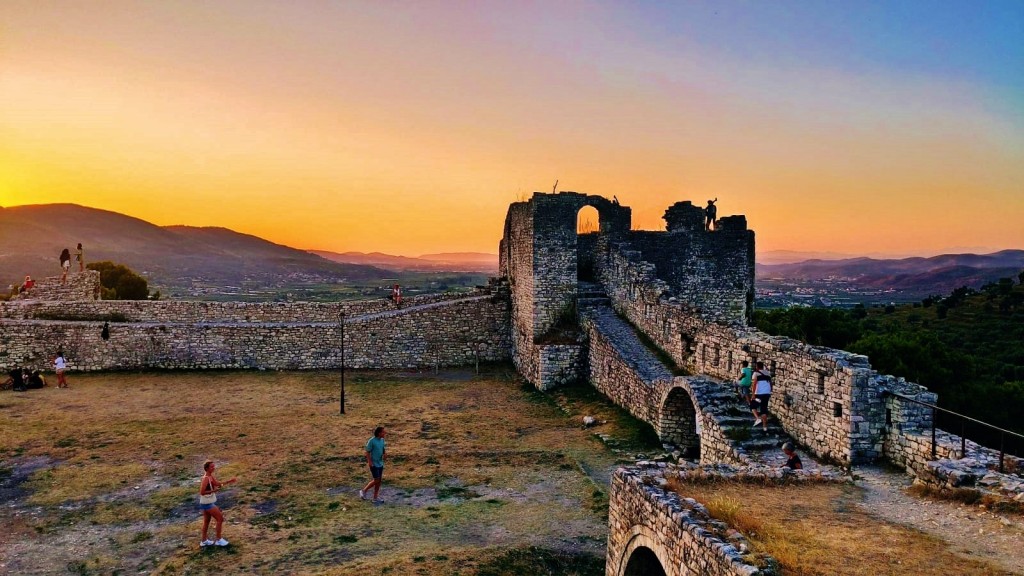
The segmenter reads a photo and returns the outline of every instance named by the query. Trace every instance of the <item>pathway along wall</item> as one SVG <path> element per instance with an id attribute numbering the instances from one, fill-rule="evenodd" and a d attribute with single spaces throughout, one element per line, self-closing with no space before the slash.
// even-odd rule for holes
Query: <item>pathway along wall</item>
<path id="1" fill-rule="evenodd" d="M 839 350 L 812 346 L 789 338 L 773 337 L 738 322 L 710 315 L 706 311 L 677 301 L 671 294 L 669 285 L 656 276 L 654 265 L 643 260 L 641 252 L 631 249 L 631 244 L 603 239 L 599 244 L 595 262 L 600 280 L 616 311 L 640 329 L 679 364 L 693 373 L 704 374 L 728 381 L 737 379 L 742 361 L 763 361 L 774 375 L 770 410 L 781 422 L 788 433 L 818 456 L 847 464 L 878 459 L 885 449 L 901 450 L 897 443 L 889 442 L 884 392 L 894 392 L 933 403 L 936 397 L 922 386 L 873 372 L 866 357 Z M 906 417 L 920 426 L 930 426 L 930 413 L 905 407 Z"/>
<path id="2" fill-rule="evenodd" d="M 245 312 L 248 322 L 230 318 L 222 321 L 196 321 L 197 317 L 209 319 L 210 304 L 201 302 L 150 303 L 95 302 L 91 303 L 60 303 L 60 309 L 101 318 L 105 315 L 126 314 L 133 309 L 148 321 L 110 323 L 109 340 L 101 338 L 102 321 L 23 320 L 9 318 L 14 312 L 6 306 L 0 324 L 0 369 L 18 366 L 47 369 L 58 347 L 63 349 L 71 370 L 192 369 L 332 369 L 341 366 L 341 331 L 337 321 L 340 305 L 246 304 L 235 309 Z M 479 361 L 503 361 L 509 358 L 508 298 L 502 294 L 471 297 L 350 317 L 345 325 L 345 366 L 352 368 L 392 369 L 469 365 Z M 329 322 L 310 321 L 309 310 L 324 311 Z M 168 310 L 181 311 L 181 320 L 165 314 Z M 226 311 L 222 304 L 211 308 Z"/>

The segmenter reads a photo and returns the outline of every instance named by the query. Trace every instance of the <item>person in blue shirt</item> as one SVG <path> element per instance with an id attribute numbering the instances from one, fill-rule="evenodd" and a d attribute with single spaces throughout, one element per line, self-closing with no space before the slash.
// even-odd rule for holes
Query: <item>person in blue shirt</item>
<path id="1" fill-rule="evenodd" d="M 372 478 L 359 492 L 360 498 L 365 500 L 367 496 L 369 489 L 373 487 L 373 502 L 380 502 L 379 496 L 386 453 L 386 443 L 384 438 L 386 431 L 383 426 L 378 426 L 374 431 L 373 436 L 367 442 L 365 446 L 365 454 Z"/>

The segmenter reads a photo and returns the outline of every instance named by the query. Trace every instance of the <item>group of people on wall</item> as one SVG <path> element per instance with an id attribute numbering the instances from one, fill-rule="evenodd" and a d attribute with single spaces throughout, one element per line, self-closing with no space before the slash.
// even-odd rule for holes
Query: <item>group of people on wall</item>
<path id="1" fill-rule="evenodd" d="M 59 262 L 61 271 L 60 284 L 66 284 L 68 274 L 72 265 L 72 254 L 69 248 L 64 248 L 59 255 Z M 36 282 L 30 275 L 26 275 L 24 280 L 20 286 L 11 286 L 12 295 L 23 294 L 29 293 L 35 287 Z M 83 244 L 78 242 L 76 250 L 73 255 L 75 260 L 78 264 L 79 272 L 84 272 L 85 264 Z"/>
<path id="2" fill-rule="evenodd" d="M 59 256 L 60 264 L 62 272 L 61 281 L 62 284 L 66 283 L 68 273 L 71 267 L 71 254 L 69 248 L 64 248 Z M 84 272 L 84 252 L 82 243 L 78 243 L 74 256 L 79 268 L 79 272 Z"/>
<path id="3" fill-rule="evenodd" d="M 40 370 L 31 370 L 27 368 L 16 367 L 8 371 L 8 376 L 0 385 L 0 389 L 4 390 L 25 391 L 31 389 L 40 389 L 48 386 L 46 379 Z M 53 362 L 56 375 L 58 388 L 68 388 L 66 374 L 67 362 L 63 354 L 62 350 L 58 350 Z"/>
<path id="4" fill-rule="evenodd" d="M 754 418 L 752 428 L 761 427 L 764 432 L 768 432 L 768 424 L 769 414 L 768 409 L 772 391 L 772 376 L 761 361 L 755 362 L 755 367 L 751 367 L 749 361 L 742 361 L 741 370 L 736 389 L 739 396 L 748 405 Z M 792 442 L 785 442 L 782 447 L 787 460 L 783 467 L 791 469 L 802 469 L 802 463 Z"/>

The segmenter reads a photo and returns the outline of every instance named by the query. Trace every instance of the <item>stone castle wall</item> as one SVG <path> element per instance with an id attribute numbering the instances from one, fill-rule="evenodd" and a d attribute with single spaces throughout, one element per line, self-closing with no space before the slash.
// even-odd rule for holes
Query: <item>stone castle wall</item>
<path id="1" fill-rule="evenodd" d="M 77 271 L 77 266 L 75 269 L 69 272 L 65 284 L 60 281 L 61 276 L 55 276 L 35 279 L 35 286 L 27 292 L 19 294 L 13 300 L 17 302 L 32 301 L 75 301 L 96 300 L 100 299 L 100 275 L 98 271 L 91 270 Z"/>
<path id="2" fill-rule="evenodd" d="M 724 432 L 712 393 L 718 386 L 705 378 L 674 376 L 630 333 L 632 329 L 614 315 L 600 310 L 589 310 L 582 313 L 582 323 L 588 340 L 586 364 L 589 381 L 598 391 L 639 419 L 651 424 L 662 440 L 677 445 L 694 458 L 698 451 L 701 462 L 725 462 L 741 464 L 749 463 L 746 457 L 737 451 Z"/>
<path id="3" fill-rule="evenodd" d="M 865 357 L 838 350 L 810 346 L 792 339 L 770 336 L 738 322 L 731 322 L 703 315 L 700 310 L 676 300 L 666 282 L 657 277 L 654 264 L 647 262 L 627 243 L 609 243 L 603 257 L 597 260 L 599 277 L 616 310 L 645 333 L 679 365 L 694 373 L 703 374 L 729 381 L 737 379 L 742 361 L 762 361 L 774 374 L 770 410 L 781 422 L 788 433 L 818 456 L 845 463 L 874 460 L 882 456 L 885 426 L 882 393 L 894 383 L 893 379 L 879 378 L 871 369 Z M 921 386 L 905 385 L 901 390 L 912 395 L 925 391 Z"/>
<path id="4" fill-rule="evenodd" d="M 167 306 L 148 306 L 155 303 L 138 303 L 137 313 L 152 313 L 145 322 L 110 322 L 109 340 L 101 339 L 101 321 L 0 320 L 0 369 L 17 366 L 46 369 L 58 348 L 63 349 L 71 370 L 194 369 L 331 369 L 341 366 L 341 330 L 337 320 L 338 305 L 324 316 L 332 321 L 319 322 L 321 306 L 265 304 L 240 306 L 235 313 L 245 312 L 248 321 L 236 321 L 239 316 L 217 322 L 195 321 L 210 312 L 206 302 L 177 302 Z M 350 317 L 345 324 L 345 366 L 353 368 L 376 368 L 387 369 L 468 365 L 478 361 L 503 361 L 509 358 L 508 299 L 500 295 L 481 295 Z M 81 310 L 95 315 L 127 310 L 124 302 L 93 302 Z M 185 310 L 181 318 L 165 317 L 168 310 Z"/>
<path id="5" fill-rule="evenodd" d="M 300 302 L 217 302 L 162 300 L 155 301 L 143 300 L 20 300 L 0 303 L 0 319 L 43 320 L 65 320 L 114 318 L 122 322 L 152 323 L 232 323 L 265 322 L 269 323 L 298 322 L 330 323 L 339 321 L 342 314 L 349 317 L 399 310 L 390 298 L 326 303 Z M 488 290 L 479 290 L 469 293 L 449 293 L 402 298 L 402 307 L 406 309 L 427 304 L 456 300 L 476 295 L 488 294 Z"/>

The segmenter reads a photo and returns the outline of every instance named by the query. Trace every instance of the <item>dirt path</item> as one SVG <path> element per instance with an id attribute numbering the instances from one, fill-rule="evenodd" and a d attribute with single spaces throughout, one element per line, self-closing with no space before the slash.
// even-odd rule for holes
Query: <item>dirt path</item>
<path id="1" fill-rule="evenodd" d="M 888 521 L 912 527 L 945 541 L 954 553 L 986 560 L 1018 574 L 1024 574 L 1024 556 L 1021 552 L 1024 541 L 1024 521 L 1019 517 L 998 515 L 976 506 L 954 502 L 917 498 L 906 493 L 904 489 L 912 483 L 907 475 L 877 467 L 858 467 L 853 471 L 857 479 L 856 484 L 865 490 L 864 508 L 870 513 Z"/>

